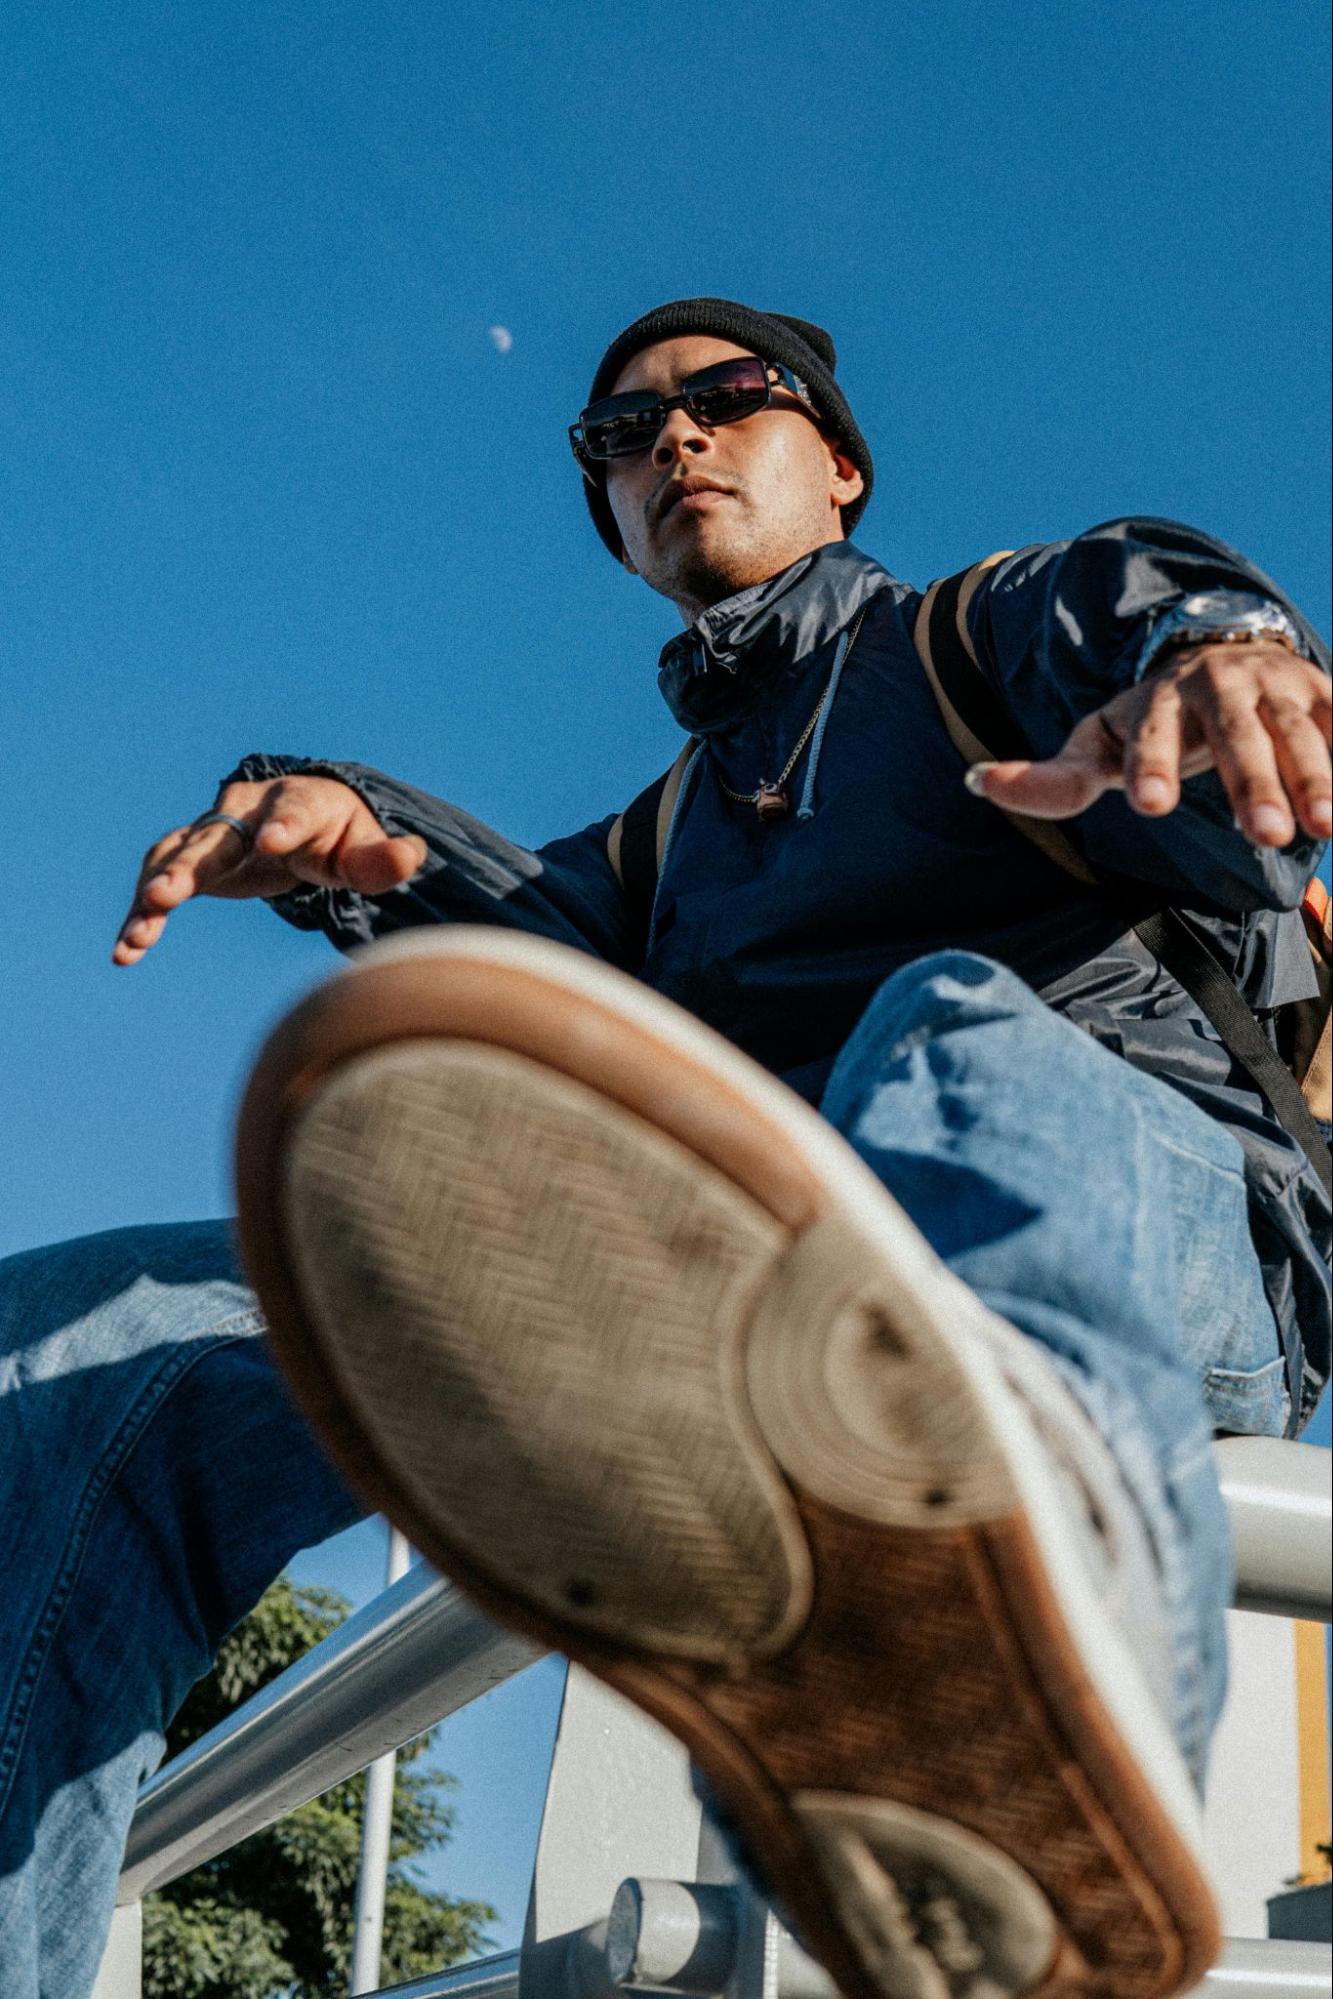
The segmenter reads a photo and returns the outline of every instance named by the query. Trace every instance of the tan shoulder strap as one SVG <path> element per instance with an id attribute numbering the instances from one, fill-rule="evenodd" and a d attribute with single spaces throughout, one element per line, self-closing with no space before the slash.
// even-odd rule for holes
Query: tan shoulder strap
<path id="1" fill-rule="evenodd" d="M 641 806 L 647 809 L 654 807 L 653 793 L 657 794 L 655 801 L 655 847 L 656 867 L 660 870 L 668 831 L 685 770 L 697 745 L 694 738 L 687 740 L 669 770 L 618 816 L 609 830 L 607 838 L 608 858 L 621 888 L 626 886 L 624 859 L 625 824 L 628 816 Z"/>
<path id="2" fill-rule="evenodd" d="M 969 682 L 985 691 L 988 702 L 994 698 L 988 682 L 984 682 L 967 624 L 967 608 L 986 573 L 1014 552 L 1006 550 L 994 553 L 967 570 L 933 582 L 924 598 L 914 626 L 914 643 L 951 741 L 967 763 L 995 760 L 997 756 L 965 718 L 949 689 L 952 685 L 961 695 Z M 1009 812 L 1005 814 L 1015 828 L 1067 873 L 1088 885 L 1097 879 L 1067 834 L 1055 823 Z"/>
<path id="3" fill-rule="evenodd" d="M 697 746 L 696 740 L 692 738 L 685 743 L 669 771 L 658 807 L 656 826 L 656 859 L 660 871 L 670 824 L 686 769 Z"/>
<path id="4" fill-rule="evenodd" d="M 1317 982 L 1317 993 L 1312 999 L 1292 1005 L 1293 1022 L 1292 1066 L 1312 1115 L 1326 1123 L 1333 1119 L 1333 899 L 1318 878 L 1309 883 L 1302 911 Z"/>
<path id="5" fill-rule="evenodd" d="M 618 883 L 623 891 L 625 885 L 622 861 L 622 851 L 625 815 L 623 812 L 617 816 L 608 832 L 607 841 L 607 852 L 611 867 Z"/>

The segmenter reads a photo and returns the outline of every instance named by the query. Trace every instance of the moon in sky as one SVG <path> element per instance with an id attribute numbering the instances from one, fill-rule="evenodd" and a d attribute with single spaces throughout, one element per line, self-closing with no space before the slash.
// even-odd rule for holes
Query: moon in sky
<path id="1" fill-rule="evenodd" d="M 511 351 L 513 344 L 513 336 L 509 329 L 501 325 L 492 325 L 488 330 L 491 341 L 497 351 L 502 354 L 506 354 Z"/>

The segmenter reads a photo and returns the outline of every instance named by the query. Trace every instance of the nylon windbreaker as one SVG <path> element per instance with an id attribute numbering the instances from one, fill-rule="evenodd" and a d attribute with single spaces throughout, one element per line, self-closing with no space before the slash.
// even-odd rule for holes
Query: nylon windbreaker
<path id="1" fill-rule="evenodd" d="M 1302 835 L 1285 851 L 1252 848 L 1239 831 L 1215 773 L 1187 780 L 1180 809 L 1161 821 L 1139 818 L 1113 793 L 1070 828 L 1100 878 L 1096 888 L 1074 881 L 985 802 L 970 795 L 912 641 L 922 595 L 843 542 L 712 608 L 663 649 L 658 682 L 681 729 L 701 742 L 676 805 L 643 962 L 641 912 L 629 910 L 606 851 L 614 814 L 532 851 L 431 795 L 360 765 L 288 756 L 250 755 L 230 776 L 253 779 L 309 770 L 349 782 L 390 832 L 421 835 L 429 858 L 412 882 L 380 898 L 310 888 L 274 900 L 279 914 L 346 949 L 409 925 L 447 921 L 493 923 L 550 936 L 621 966 L 705 1020 L 816 1105 L 835 1058 L 881 981 L 938 949 L 967 949 L 1003 963 L 1096 1040 L 1181 1092 L 1232 1131 L 1245 1155 L 1253 1236 L 1286 1359 L 1294 1435 L 1307 1423 L 1329 1372 L 1329 1208 L 1314 1172 L 1190 1000 L 1129 930 L 1126 902 L 1169 904 L 1190 914 L 1260 1014 L 1315 989 L 1298 907 L 1321 847 Z M 1329 670 L 1321 640 L 1268 579 L 1223 543 L 1176 523 L 1130 518 L 1015 554 L 989 571 L 967 610 L 979 661 L 1036 756 L 1055 752 L 1078 720 L 1134 682 L 1154 620 L 1189 596 L 1283 605 L 1308 655 Z M 832 675 L 840 635 L 865 614 L 818 728 L 790 777 L 791 813 L 767 825 L 723 791 L 749 792 L 781 770 Z"/>

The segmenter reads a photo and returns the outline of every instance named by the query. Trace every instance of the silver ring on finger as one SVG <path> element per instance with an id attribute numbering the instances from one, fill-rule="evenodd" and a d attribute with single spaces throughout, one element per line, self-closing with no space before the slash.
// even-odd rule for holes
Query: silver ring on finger
<path id="1" fill-rule="evenodd" d="M 254 829 L 244 821 L 235 816 L 224 811 L 214 810 L 203 815 L 192 823 L 190 831 L 197 831 L 215 824 L 225 825 L 237 834 L 241 840 L 246 854 L 253 848 L 255 836 Z"/>

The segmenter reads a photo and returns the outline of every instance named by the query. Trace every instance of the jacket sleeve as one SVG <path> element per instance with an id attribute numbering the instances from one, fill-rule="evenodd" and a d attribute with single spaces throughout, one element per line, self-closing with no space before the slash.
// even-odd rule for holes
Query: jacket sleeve
<path id="1" fill-rule="evenodd" d="M 549 937 L 621 966 L 628 965 L 632 934 L 621 889 L 608 859 L 606 839 L 614 815 L 533 851 L 518 845 L 458 808 L 378 771 L 353 763 L 251 753 L 223 780 L 223 784 L 301 774 L 332 776 L 353 788 L 390 835 L 419 835 L 427 846 L 427 858 L 412 880 L 380 896 L 365 896 L 349 890 L 303 887 L 270 900 L 274 912 L 299 929 L 322 930 L 339 949 L 348 950 L 406 927 L 444 922 L 482 923 Z"/>
<path id="2" fill-rule="evenodd" d="M 1220 625 L 1230 601 L 1243 610 L 1259 599 L 1285 610 L 1304 655 L 1329 671 L 1329 652 L 1303 615 L 1261 571 L 1222 542 L 1178 523 L 1148 517 L 1113 520 L 1074 539 L 1025 549 L 987 571 L 968 605 L 968 625 L 979 660 L 1038 757 L 1053 756 L 1079 721 L 1139 680 L 1155 623 L 1187 598 L 1207 597 Z M 1221 779 L 1209 771 L 1185 781 L 1178 810 L 1157 821 L 1134 814 L 1121 793 L 1107 795 L 1069 827 L 1096 868 L 1166 890 L 1172 896 L 1234 914 L 1297 906 L 1324 844 L 1301 833 L 1286 850 L 1255 848 L 1238 831 Z"/>

